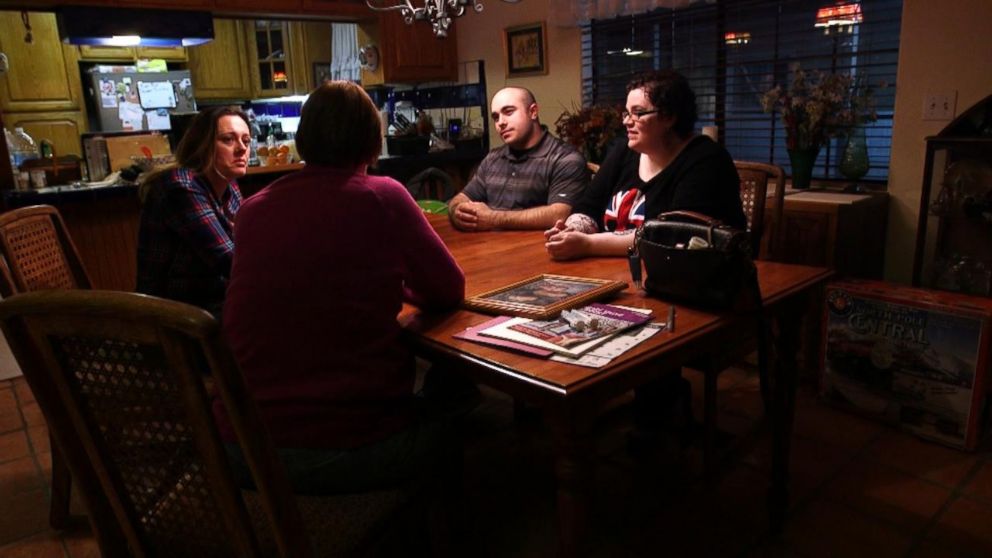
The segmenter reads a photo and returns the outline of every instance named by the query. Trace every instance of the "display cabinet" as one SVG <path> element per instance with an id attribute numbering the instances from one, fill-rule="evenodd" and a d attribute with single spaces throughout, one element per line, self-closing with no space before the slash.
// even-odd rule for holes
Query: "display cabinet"
<path id="1" fill-rule="evenodd" d="M 255 20 L 250 23 L 249 40 L 252 46 L 253 60 L 253 73 L 256 79 L 257 95 L 264 97 L 281 96 L 293 93 L 293 81 L 296 77 L 291 69 L 290 56 L 289 22 L 276 20 Z"/>
<path id="2" fill-rule="evenodd" d="M 926 154 L 913 271 L 913 285 L 969 294 L 992 296 L 992 209 L 992 95 L 961 115 L 939 134 L 926 139 Z"/>

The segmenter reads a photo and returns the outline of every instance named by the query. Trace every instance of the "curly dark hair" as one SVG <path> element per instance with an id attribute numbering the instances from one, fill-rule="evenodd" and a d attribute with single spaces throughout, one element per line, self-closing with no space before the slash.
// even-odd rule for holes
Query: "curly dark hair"
<path id="1" fill-rule="evenodd" d="M 692 135 L 698 117 L 696 99 L 695 94 L 682 74 L 672 70 L 656 70 L 640 74 L 627 84 L 627 92 L 637 89 L 643 89 L 654 107 L 662 111 L 667 115 L 675 117 L 674 130 L 680 137 L 687 138 Z"/>

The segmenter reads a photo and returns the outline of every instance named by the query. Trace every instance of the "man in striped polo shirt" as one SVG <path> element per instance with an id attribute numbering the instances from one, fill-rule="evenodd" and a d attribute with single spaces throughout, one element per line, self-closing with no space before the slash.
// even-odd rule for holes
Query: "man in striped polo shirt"
<path id="1" fill-rule="evenodd" d="M 521 87 L 507 87 L 495 93 L 491 105 L 493 123 L 505 145 L 490 152 L 480 164 L 475 174 L 463 190 L 449 201 L 449 217 L 455 227 L 464 231 L 481 231 L 497 229 L 548 229 L 559 219 L 566 219 L 590 180 L 584 157 L 571 146 L 552 136 L 540 122 L 538 106 L 532 91 Z"/>

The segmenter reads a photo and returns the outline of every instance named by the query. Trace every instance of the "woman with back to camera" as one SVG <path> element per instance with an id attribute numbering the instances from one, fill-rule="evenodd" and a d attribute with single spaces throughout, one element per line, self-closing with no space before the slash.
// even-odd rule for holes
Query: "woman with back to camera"
<path id="1" fill-rule="evenodd" d="M 243 200 L 236 180 L 246 174 L 248 150 L 251 141 L 247 116 L 239 109 L 228 107 L 213 107 L 203 110 L 193 118 L 176 151 L 176 165 L 153 173 L 142 183 L 140 195 L 142 200 L 137 257 L 137 291 L 143 293 L 197 305 L 219 317 L 222 308 L 234 250 L 232 238 L 234 221 Z"/>
<path id="2" fill-rule="evenodd" d="M 613 149 L 600 168 L 582 199 L 567 220 L 559 222 L 545 233 L 547 251 L 553 259 L 563 260 L 591 256 L 624 256 L 634 240 L 633 233 L 639 225 L 665 211 L 680 210 L 695 211 L 742 229 L 747 227 L 739 192 L 739 179 L 732 158 L 724 148 L 704 135 L 694 135 L 697 112 L 695 95 L 682 75 L 669 70 L 646 73 L 630 82 L 623 119 L 627 132 L 627 142 Z"/>
<path id="3" fill-rule="evenodd" d="M 738 228 L 747 228 L 739 191 L 740 183 L 732 158 L 724 148 L 704 135 L 694 135 L 697 112 L 695 95 L 684 76 L 668 69 L 644 74 L 630 81 L 623 119 L 627 132 L 627 142 L 614 148 L 601 166 L 588 190 L 567 220 L 559 222 L 545 233 L 547 251 L 552 259 L 563 260 L 592 256 L 626 256 L 634 241 L 634 232 L 644 221 L 667 211 L 682 210 L 698 212 Z M 690 386 L 676 370 L 635 390 L 634 415 L 638 427 L 630 439 L 634 450 L 647 450 L 663 427 L 675 425 L 684 445 L 688 440 L 691 418 Z"/>
<path id="4" fill-rule="evenodd" d="M 279 179 L 243 203 L 235 233 L 235 255 L 225 309 L 224 332 L 297 492 L 307 494 L 355 492 L 419 480 L 442 459 L 449 457 L 445 424 L 420 418 L 415 412 L 413 355 L 402 342 L 397 316 L 406 301 L 426 310 L 454 310 L 464 296 L 464 275 L 407 190 L 392 178 L 367 175 L 366 168 L 378 158 L 382 141 L 378 110 L 362 88 L 348 81 L 327 82 L 312 92 L 303 107 L 295 144 L 307 167 Z M 219 402 L 215 408 L 224 438 L 235 439 Z M 230 446 L 233 463 L 245 473 L 239 450 Z"/>

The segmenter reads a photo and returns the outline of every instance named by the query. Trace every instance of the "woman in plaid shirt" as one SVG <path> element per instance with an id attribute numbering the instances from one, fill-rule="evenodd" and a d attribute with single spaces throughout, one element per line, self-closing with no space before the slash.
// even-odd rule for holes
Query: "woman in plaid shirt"
<path id="1" fill-rule="evenodd" d="M 251 138 L 247 116 L 236 108 L 214 107 L 203 110 L 193 119 L 176 152 L 177 165 L 151 175 L 142 186 L 142 207 L 137 258 L 137 291 L 197 305 L 219 316 L 230 272 L 233 253 L 233 223 L 242 201 L 236 179 L 245 175 L 248 167 L 248 154 Z"/>

